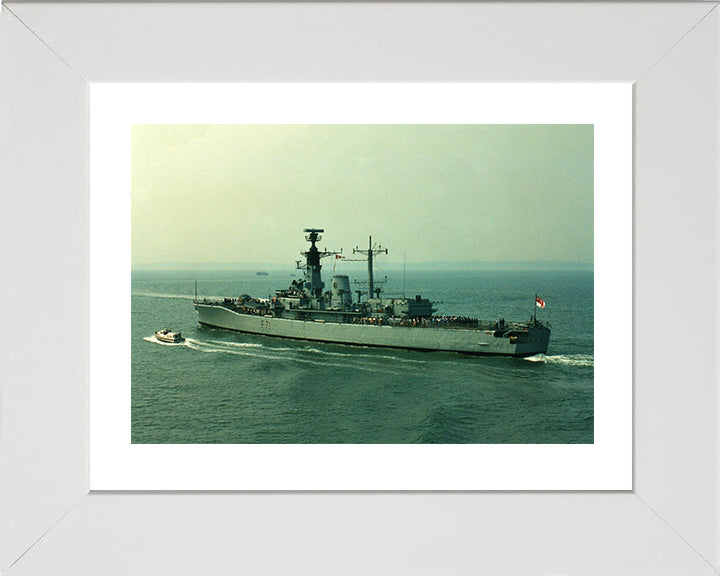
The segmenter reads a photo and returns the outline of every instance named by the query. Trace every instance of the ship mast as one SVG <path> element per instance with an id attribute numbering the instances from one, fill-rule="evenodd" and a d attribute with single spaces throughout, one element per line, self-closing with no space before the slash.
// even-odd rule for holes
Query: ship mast
<path id="1" fill-rule="evenodd" d="M 332 255 L 342 254 L 342 250 L 338 251 L 329 251 L 326 249 L 320 253 L 315 243 L 322 239 L 321 233 L 325 230 L 308 228 L 303 230 L 306 234 L 305 239 L 311 243 L 311 247 L 306 251 L 300 253 L 307 258 L 304 267 L 300 261 L 296 261 L 297 269 L 304 269 L 308 287 L 311 293 L 316 296 L 320 296 L 324 287 L 321 276 L 321 268 L 320 259 Z"/>
<path id="2" fill-rule="evenodd" d="M 372 298 L 374 293 L 373 264 L 373 255 L 383 253 L 387 254 L 388 250 L 381 247 L 373 248 L 372 241 L 372 236 L 369 236 L 369 245 L 368 250 L 362 250 L 358 248 L 353 249 L 353 254 L 358 253 L 367 255 L 368 269 L 368 281 L 369 285 L 368 294 L 368 298 Z"/>

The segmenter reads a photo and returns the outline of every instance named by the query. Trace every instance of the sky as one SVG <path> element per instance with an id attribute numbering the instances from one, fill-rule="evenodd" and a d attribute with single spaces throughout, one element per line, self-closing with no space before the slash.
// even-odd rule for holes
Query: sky
<path id="1" fill-rule="evenodd" d="M 292 266 L 306 247 L 303 228 L 325 229 L 320 247 L 352 253 L 353 246 L 367 247 L 368 237 L 388 248 L 387 264 L 467 263 L 542 263 L 590 264 L 593 260 L 593 125 L 470 125 L 133 125 L 132 130 L 132 268 L 261 265 Z"/>

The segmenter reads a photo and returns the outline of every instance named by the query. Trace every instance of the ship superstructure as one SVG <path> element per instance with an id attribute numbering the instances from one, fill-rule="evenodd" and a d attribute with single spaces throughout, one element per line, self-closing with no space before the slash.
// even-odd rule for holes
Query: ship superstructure
<path id="1" fill-rule="evenodd" d="M 348 275 L 334 273 L 328 290 L 322 280 L 322 259 L 328 257 L 342 258 L 342 251 L 319 250 L 317 244 L 322 238 L 323 229 L 309 228 L 304 230 L 310 248 L 300 253 L 306 258 L 296 262 L 296 267 L 303 272 L 303 277 L 292 281 L 288 288 L 277 290 L 272 298 L 255 298 L 245 295 L 220 301 L 193 300 L 199 324 L 236 331 L 270 336 L 355 345 L 424 350 L 439 350 L 484 355 L 530 356 L 547 352 L 550 335 L 549 325 L 537 319 L 536 313 L 526 322 L 507 322 L 503 319 L 483 321 L 467 316 L 436 316 L 437 309 L 430 300 L 419 295 L 412 297 L 384 297 L 373 274 L 373 257 L 388 250 L 373 244 L 371 236 L 367 250 L 355 248 L 352 253 L 364 255 L 368 263 L 367 291 L 358 290 L 354 299 Z"/>

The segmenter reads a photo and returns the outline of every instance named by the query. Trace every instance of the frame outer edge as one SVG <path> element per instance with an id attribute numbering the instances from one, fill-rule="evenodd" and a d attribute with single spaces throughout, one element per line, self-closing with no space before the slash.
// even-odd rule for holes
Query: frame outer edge
<path id="1" fill-rule="evenodd" d="M 717 419 L 720 408 L 717 355 L 720 339 L 714 330 L 703 330 L 687 339 L 681 336 L 689 322 L 716 324 L 720 311 L 718 303 L 720 243 L 718 237 L 720 174 L 718 170 L 720 122 L 720 11 L 715 9 L 636 82 L 635 183 L 635 418 L 635 464 L 634 485 L 636 494 L 704 559 L 718 569 L 720 558 L 718 528 L 720 521 L 720 480 L 718 473 L 720 442 Z"/>

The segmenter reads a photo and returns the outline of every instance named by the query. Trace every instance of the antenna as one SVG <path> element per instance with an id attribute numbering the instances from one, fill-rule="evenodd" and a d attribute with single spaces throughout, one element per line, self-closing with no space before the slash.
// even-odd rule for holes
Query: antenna
<path id="1" fill-rule="evenodd" d="M 406 297 L 406 253 L 403 253 L 403 299 L 407 298 Z"/>
<path id="2" fill-rule="evenodd" d="M 375 291 L 374 289 L 373 272 L 373 255 L 383 253 L 387 254 L 388 250 L 378 245 L 377 248 L 373 248 L 372 240 L 372 236 L 369 236 L 369 246 L 367 250 L 357 248 L 353 249 L 353 254 L 358 253 L 367 255 L 368 269 L 368 283 L 369 285 L 368 296 L 370 299 Z"/>
<path id="3" fill-rule="evenodd" d="M 324 229 L 319 229 L 307 228 L 303 230 L 306 234 L 307 233 L 305 237 L 307 241 L 313 243 L 322 240 L 322 236 L 320 234 L 324 232 Z"/>

